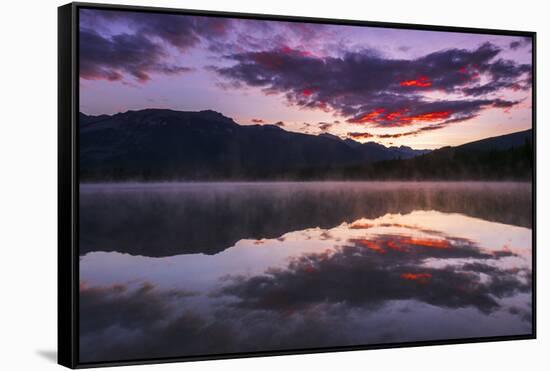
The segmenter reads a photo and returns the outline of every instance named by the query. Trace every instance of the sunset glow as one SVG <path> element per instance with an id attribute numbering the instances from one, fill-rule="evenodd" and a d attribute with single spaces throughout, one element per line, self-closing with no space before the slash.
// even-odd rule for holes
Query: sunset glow
<path id="1" fill-rule="evenodd" d="M 433 85 L 432 84 L 428 77 L 424 76 L 421 76 L 417 79 L 411 80 L 407 80 L 400 82 L 401 87 L 402 86 L 407 86 L 426 87 L 430 87 Z"/>
<path id="2" fill-rule="evenodd" d="M 531 40 L 520 37 L 319 24 L 177 15 L 150 14 L 101 10 L 80 10 L 80 110 L 85 114 L 100 115 L 150 108 L 166 108 L 185 111 L 213 110 L 233 119 L 241 125 L 271 125 L 284 122 L 284 130 L 316 135 L 325 133 L 358 141 L 433 149 L 531 128 Z"/>
<path id="3" fill-rule="evenodd" d="M 432 277 L 433 276 L 429 273 L 403 273 L 402 275 L 401 273 L 401 278 L 406 279 L 404 280 L 416 281 L 422 283 L 427 283 Z"/>

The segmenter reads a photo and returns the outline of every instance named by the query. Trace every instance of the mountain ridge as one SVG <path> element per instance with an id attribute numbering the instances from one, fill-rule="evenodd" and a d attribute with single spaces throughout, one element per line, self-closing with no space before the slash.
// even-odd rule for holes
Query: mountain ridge
<path id="1" fill-rule="evenodd" d="M 84 123 L 85 124 L 95 123 L 115 117 L 128 114 L 150 112 L 156 112 L 160 113 L 165 112 L 192 114 L 210 114 L 214 116 L 222 117 L 233 122 L 235 124 L 244 127 L 258 127 L 271 128 L 291 133 L 315 136 L 325 138 L 329 138 L 347 143 L 353 145 L 373 145 L 387 149 L 396 150 L 417 151 L 418 154 L 430 152 L 432 150 L 424 149 L 420 149 L 416 150 L 408 146 L 402 145 L 398 147 L 396 146 L 392 146 L 388 147 L 373 141 L 365 142 L 360 142 L 350 138 L 344 139 L 332 134 L 324 132 L 317 135 L 289 131 L 276 124 L 263 124 L 243 125 L 237 123 L 232 119 L 215 110 L 187 111 L 182 111 L 170 109 L 152 108 L 148 108 L 140 110 L 130 110 L 110 115 L 105 114 L 97 115 L 89 115 L 79 111 L 79 116 L 80 124 Z"/>
<path id="2" fill-rule="evenodd" d="M 145 109 L 109 115 L 91 116 L 80 112 L 80 174 L 82 180 L 136 180 L 140 181 L 159 180 L 261 180 L 362 179 L 411 177 L 420 178 L 433 173 L 425 163 L 433 163 L 444 167 L 451 166 L 460 157 L 469 157 L 463 153 L 511 150 L 521 145 L 532 136 L 531 130 L 481 140 L 454 147 L 444 147 L 433 151 L 413 149 L 407 146 L 389 147 L 373 142 L 362 143 L 325 133 L 314 135 L 289 131 L 277 125 L 242 125 L 214 110 L 192 111 L 179 111 L 167 109 Z M 481 170 L 476 170 L 475 177 L 483 177 Z M 497 170 L 492 169 L 489 173 L 498 174 Z M 467 177 L 468 171 L 463 171 L 463 176 Z"/>

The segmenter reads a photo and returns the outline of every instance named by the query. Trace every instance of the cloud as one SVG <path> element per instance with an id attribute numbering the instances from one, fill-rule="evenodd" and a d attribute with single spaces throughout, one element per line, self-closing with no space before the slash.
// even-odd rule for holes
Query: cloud
<path id="1" fill-rule="evenodd" d="M 198 355 L 289 349 L 302 349 L 308 347 L 322 347 L 361 343 L 378 340 L 379 335 L 372 332 L 365 333 L 349 322 L 355 318 L 338 306 L 321 305 L 307 309 L 301 313 L 287 312 L 272 312 L 249 310 L 226 305 L 217 298 L 209 296 L 209 309 L 202 307 L 195 302 L 190 305 L 188 296 L 175 301 L 169 292 L 155 287 L 131 289 L 123 285 L 114 285 L 121 288 L 105 287 L 93 287 L 81 291 L 80 314 L 81 327 L 80 336 L 80 361 L 90 362 Z M 355 336 L 350 340 L 350 334 Z"/>
<path id="2" fill-rule="evenodd" d="M 411 136 L 416 136 L 423 133 L 443 129 L 448 125 L 454 123 L 463 122 L 478 116 L 474 113 L 468 113 L 466 112 L 461 115 L 457 115 L 455 118 L 451 119 L 432 125 L 419 127 L 419 128 L 411 131 L 407 131 L 398 133 L 373 134 L 366 132 L 348 132 L 347 136 L 354 139 L 377 138 L 382 139 L 397 138 Z"/>
<path id="3" fill-rule="evenodd" d="M 265 50 L 267 45 L 273 49 L 278 49 L 283 52 L 293 50 L 297 50 L 306 55 L 314 56 L 314 53 L 305 49 L 306 46 L 317 51 L 326 45 L 326 40 L 330 38 L 330 28 L 334 26 L 326 25 L 276 21 L 278 22 L 268 22 L 260 20 L 244 19 L 232 21 L 231 36 L 223 38 L 212 39 L 208 47 L 210 51 L 218 55 L 223 55 L 253 51 L 260 51 Z M 323 40 L 318 44 L 315 40 Z"/>
<path id="4" fill-rule="evenodd" d="M 281 121 L 280 121 L 277 122 L 273 124 L 280 127 L 283 127 L 287 125 L 283 122 Z"/>
<path id="5" fill-rule="evenodd" d="M 192 71 L 191 68 L 169 64 L 164 61 L 166 54 L 163 48 L 152 42 L 141 34 L 120 34 L 107 38 L 92 30 L 86 29 L 80 29 L 80 77 L 89 80 L 104 79 L 110 81 L 119 81 L 124 79 L 124 74 L 130 75 L 142 83 L 148 81 L 151 73 L 158 73 L 168 75 L 174 75 Z"/>
<path id="6" fill-rule="evenodd" d="M 380 223 L 379 227 L 400 227 L 430 235 L 418 238 L 418 233 L 385 234 L 348 240 L 339 248 L 296 256 L 279 268 L 270 268 L 261 274 L 225 277 L 214 289 L 198 292 L 182 289 L 164 289 L 147 282 L 117 283 L 106 286 L 89 286 L 85 281 L 80 284 L 80 357 L 82 362 L 214 354 L 266 350 L 382 343 L 446 337 L 489 336 L 501 333 L 503 328 L 513 332 L 520 319 L 528 329 L 531 322 L 530 308 L 515 295 L 531 293 L 531 271 L 527 268 L 516 268 L 498 260 L 518 257 L 509 249 L 494 251 L 481 249 L 474 241 L 411 225 Z M 464 326 L 463 315 L 454 316 L 448 309 L 469 309 L 468 321 L 481 320 L 482 332 L 476 332 L 479 326 Z M 373 226 L 357 220 L 349 227 L 359 231 Z M 320 238 L 336 238 L 325 231 Z M 396 332 L 388 337 L 388 326 Z M 491 315 L 491 321 L 484 322 L 485 315 Z M 426 316 L 433 320 L 426 326 Z M 433 260 L 441 263 L 434 267 Z"/>
<path id="7" fill-rule="evenodd" d="M 347 136 L 354 139 L 367 139 L 375 137 L 376 136 L 367 132 L 349 132 L 348 131 Z"/>
<path id="8" fill-rule="evenodd" d="M 228 81 L 246 86 L 262 88 L 266 94 L 282 94 L 289 104 L 302 108 L 322 110 L 346 117 L 348 122 L 382 127 L 407 126 L 415 124 L 453 122 L 470 117 L 485 109 L 516 105 L 518 101 L 506 100 L 492 96 L 508 88 L 529 89 L 530 65 L 497 58 L 502 49 L 493 44 L 486 43 L 474 50 L 448 49 L 436 52 L 411 60 L 385 58 L 374 50 L 348 51 L 339 57 L 317 57 L 292 49 L 279 49 L 231 54 L 226 57 L 235 63 L 231 66 L 214 68 L 217 73 Z M 426 92 L 438 93 L 443 97 L 436 99 L 428 99 Z"/>
<path id="9" fill-rule="evenodd" d="M 85 287 L 80 289 L 80 357 L 83 362 L 120 360 L 125 359 L 139 359 L 155 357 L 169 357 L 229 351 L 232 338 L 230 326 L 220 322 L 212 324 L 198 311 L 178 310 L 179 306 L 184 305 L 194 293 L 175 290 L 161 290 L 148 283 L 144 283 L 139 288 L 130 288 L 125 285 L 114 285 L 110 287 Z"/>
<path id="10" fill-rule="evenodd" d="M 122 81 L 127 73 L 141 83 L 148 81 L 151 73 L 171 75 L 192 71 L 192 68 L 168 63 L 173 52 L 170 48 L 175 48 L 178 52 L 183 53 L 205 41 L 224 36 L 230 27 L 231 19 L 149 13 L 86 9 L 80 11 L 80 77 L 84 79 L 102 79 L 110 81 Z M 116 33 L 112 30 L 122 30 Z"/>
<path id="11" fill-rule="evenodd" d="M 317 125 L 321 131 L 328 131 L 334 124 L 335 123 L 319 122 Z"/>
<path id="12" fill-rule="evenodd" d="M 437 123 L 442 127 L 448 124 L 463 121 L 476 116 L 481 110 L 489 108 L 509 108 L 519 103 L 519 101 L 507 101 L 499 98 L 487 99 L 447 100 L 429 101 L 419 98 L 408 98 L 404 100 L 384 103 L 387 108 L 377 108 L 362 114 L 349 118 L 346 122 L 358 124 L 366 124 L 370 123 L 379 127 L 403 127 L 418 123 L 422 123 L 426 124 Z M 411 108 L 398 108 L 403 106 Z"/>
<path id="13" fill-rule="evenodd" d="M 352 138 L 370 138 L 375 137 L 381 139 L 397 138 L 411 136 L 416 136 L 423 133 L 443 129 L 448 125 L 452 123 L 463 122 L 478 116 L 473 113 L 468 114 L 466 113 L 453 119 L 450 119 L 438 124 L 428 126 L 424 126 L 414 130 L 405 132 L 395 133 L 378 134 L 374 135 L 366 132 L 348 132 L 348 136 Z"/>
<path id="14" fill-rule="evenodd" d="M 525 37 L 521 38 L 520 38 L 517 40 L 510 42 L 509 47 L 510 49 L 515 50 L 519 49 L 520 48 L 526 47 L 531 45 L 531 38 Z"/>
<path id="15" fill-rule="evenodd" d="M 387 303 L 397 300 L 414 300 L 437 306 L 456 309 L 457 308 L 473 307 L 484 313 L 491 313 L 501 307 L 497 299 L 529 291 L 531 287 L 529 272 L 515 269 L 500 268 L 490 263 L 507 256 L 513 256 L 511 252 L 486 253 L 472 242 L 461 238 L 443 237 L 423 239 L 403 236 L 383 235 L 368 239 L 351 240 L 345 245 L 334 252 L 312 253 L 295 258 L 284 268 L 273 268 L 260 275 L 249 277 L 235 277 L 222 289 L 222 294 L 236 297 L 241 300 L 234 304 L 239 307 L 275 311 L 299 310 L 320 303 L 337 303 L 353 307 L 377 309 Z M 438 269 L 423 263 L 432 259 L 449 263 Z M 452 259 L 474 260 L 476 264 L 450 264 Z M 480 279 L 482 272 L 489 279 Z"/>
<path id="16" fill-rule="evenodd" d="M 261 119 L 254 118 L 250 120 L 254 123 L 255 123 L 262 124 L 260 123 L 264 123 L 266 122 L 262 119 Z"/>
<path id="17" fill-rule="evenodd" d="M 81 26 L 112 32 L 113 28 L 126 28 L 137 34 L 142 34 L 153 41 L 158 40 L 176 48 L 181 51 L 185 51 L 197 45 L 203 40 L 209 40 L 224 36 L 229 32 L 233 21 L 227 18 L 181 15 L 158 13 L 152 13 L 106 10 L 91 10 L 87 9 L 80 12 L 80 22 Z"/>
<path id="18" fill-rule="evenodd" d="M 427 76 L 420 76 L 416 79 L 404 80 L 400 82 L 400 86 L 411 87 L 420 87 L 427 88 L 432 86 L 432 82 L 430 80 Z"/>
<path id="19" fill-rule="evenodd" d="M 81 77 L 85 79 L 104 79 L 110 81 L 124 81 L 124 75 L 129 74 L 140 82 L 145 82 L 150 79 L 149 73 L 174 74 L 191 71 L 188 67 L 172 65 L 167 62 L 171 56 L 185 54 L 200 44 L 218 56 L 231 51 L 262 48 L 266 45 L 279 45 L 282 51 L 291 49 L 287 45 L 289 39 L 304 40 L 311 39 L 311 35 L 322 30 L 325 26 L 282 22 L 272 23 L 254 20 L 237 20 L 229 18 L 106 10 L 85 9 L 80 11 L 80 35 L 82 70 Z"/>
<path id="20" fill-rule="evenodd" d="M 139 328 L 143 322 L 149 322 L 167 315 L 167 308 L 157 304 L 155 300 L 151 300 L 154 287 L 148 283 L 143 283 L 143 285 L 133 292 L 125 285 L 115 285 L 108 287 L 93 287 L 89 288 L 85 284 L 81 284 L 80 291 L 80 304 L 82 308 L 80 319 L 80 329 L 84 334 L 91 331 L 100 331 L 109 327 L 113 319 L 126 328 Z M 107 305 L 109 310 L 104 310 Z"/>

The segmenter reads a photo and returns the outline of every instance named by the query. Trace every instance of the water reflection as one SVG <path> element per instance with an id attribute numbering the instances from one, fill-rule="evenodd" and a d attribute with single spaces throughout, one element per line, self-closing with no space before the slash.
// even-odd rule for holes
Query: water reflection
<path id="1" fill-rule="evenodd" d="M 451 192 L 437 187 L 426 190 L 416 187 L 421 196 L 408 195 L 418 203 L 394 204 L 400 185 L 389 189 L 386 198 L 382 188 L 371 188 L 378 198 L 368 195 L 367 189 L 339 191 L 345 204 L 354 200 L 359 206 L 339 205 L 333 190 L 311 194 L 311 185 L 274 192 L 272 212 L 255 221 L 248 218 L 256 213 L 250 197 L 265 197 L 264 211 L 269 209 L 267 201 L 270 195 L 257 190 L 233 201 L 220 190 L 207 189 L 194 207 L 171 216 L 173 225 L 162 229 L 175 234 L 160 241 L 165 244 L 187 235 L 189 230 L 179 233 L 175 227 L 188 221 L 177 217 L 199 209 L 200 201 L 205 207 L 228 202 L 232 204 L 218 220 L 209 210 L 196 218 L 204 222 L 207 215 L 214 217 L 213 222 L 197 229 L 196 233 L 222 234 L 223 239 L 196 235 L 194 249 L 209 242 L 216 245 L 215 249 L 204 248 L 206 253 L 188 253 L 184 240 L 179 241 L 178 255 L 164 256 L 169 250 L 156 251 L 151 232 L 145 228 L 134 229 L 133 242 L 143 237 L 152 245 L 143 243 L 135 250 L 130 247 L 129 224 L 113 226 L 108 235 L 88 238 L 88 242 L 110 240 L 113 247 L 83 253 L 81 257 L 80 320 L 82 361 L 96 361 L 349 345 L 490 336 L 527 334 L 531 332 L 531 232 L 524 209 L 529 210 L 530 202 L 514 209 L 503 204 L 519 205 L 518 200 L 530 198 L 527 186 L 522 193 L 521 185 L 492 185 L 492 195 L 480 193 L 475 206 L 459 206 L 458 200 L 474 199 L 470 187 L 483 187 L 478 184 L 467 186 L 464 196 L 457 185 Z M 171 189 L 147 193 L 142 189 L 96 191 L 87 195 L 117 203 L 118 197 L 134 213 L 149 204 L 152 215 L 162 215 L 163 205 L 174 211 L 186 204 L 168 205 L 165 201 L 190 192 Z M 84 191 L 82 214 L 103 215 L 110 220 L 132 220 L 141 222 L 151 216 L 121 215 L 108 217 L 106 210 L 98 211 L 103 201 L 92 205 Z M 300 197 L 308 198 L 314 211 L 297 210 L 299 216 L 288 215 L 288 222 L 275 212 L 294 208 L 286 199 L 304 205 Z M 245 215 L 231 221 L 230 232 L 216 230 L 229 215 L 236 215 L 239 206 Z M 441 205 L 434 200 L 433 192 L 448 195 L 451 205 Z M 483 218 L 489 210 L 509 210 L 516 216 L 495 215 Z M 106 220 L 92 222 L 88 215 L 94 232 L 105 231 Z M 137 197 L 143 201 L 132 209 L 130 200 Z M 274 220 L 277 227 L 269 229 L 268 222 Z M 489 220 L 509 221 L 511 225 Z M 195 197 L 202 193 L 194 189 Z M 315 218 L 308 222 L 307 214 Z"/>
<path id="2" fill-rule="evenodd" d="M 188 253 L 216 254 L 244 238 L 274 238 L 288 232 L 314 227 L 332 228 L 345 221 L 349 222 L 362 218 L 377 218 L 389 213 L 408 213 L 414 210 L 436 210 L 449 213 L 459 213 L 487 220 L 527 227 L 531 227 L 531 191 L 529 183 L 473 183 L 349 182 L 312 182 L 302 183 L 169 183 L 143 186 L 138 184 L 92 185 L 81 185 L 80 204 L 80 254 L 92 251 L 115 251 L 157 257 Z"/>
<path id="3" fill-rule="evenodd" d="M 529 268 L 499 268 L 499 260 L 505 258 L 518 258 L 516 254 L 508 250 L 484 251 L 476 244 L 466 239 L 452 237 L 426 238 L 387 234 L 371 238 L 349 239 L 342 247 L 317 253 L 307 253 L 291 259 L 288 265 L 282 269 L 273 268 L 260 275 L 232 278 L 230 284 L 222 289 L 222 293 L 237 296 L 240 300 L 237 305 L 248 308 L 291 311 L 298 310 L 320 303 L 339 303 L 347 305 L 375 309 L 391 300 L 415 300 L 442 307 L 458 308 L 471 306 L 487 314 L 500 307 L 498 299 L 530 290 Z M 436 260 L 439 266 L 430 265 L 430 260 Z"/>

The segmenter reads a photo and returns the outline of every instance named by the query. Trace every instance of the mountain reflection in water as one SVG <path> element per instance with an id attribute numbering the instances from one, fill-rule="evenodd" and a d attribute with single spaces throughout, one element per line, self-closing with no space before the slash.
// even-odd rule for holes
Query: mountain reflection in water
<path id="1" fill-rule="evenodd" d="M 384 182 L 323 182 L 283 183 L 212 183 L 108 184 L 82 185 L 80 192 L 80 254 L 95 251 L 115 251 L 138 255 L 161 257 L 189 253 L 215 254 L 233 245 L 243 238 L 275 238 L 285 233 L 313 227 L 332 228 L 345 221 L 351 222 L 360 218 L 377 218 L 389 213 L 409 213 L 415 210 L 435 210 L 451 213 L 459 213 L 491 221 L 531 228 L 531 184 L 519 183 L 450 182 L 446 183 Z"/>
<path id="2" fill-rule="evenodd" d="M 90 187 L 81 189 L 80 330 L 81 358 L 83 362 L 351 345 L 523 334 L 531 333 L 531 196 L 528 184 L 443 183 L 413 184 L 309 184 L 266 185 L 237 185 L 201 187 Z"/>

